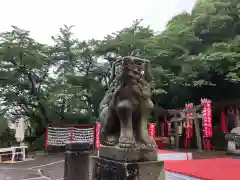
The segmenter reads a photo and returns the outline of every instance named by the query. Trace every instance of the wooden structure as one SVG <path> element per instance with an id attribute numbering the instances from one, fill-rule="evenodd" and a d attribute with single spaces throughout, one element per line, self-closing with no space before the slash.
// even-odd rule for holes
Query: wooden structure
<path id="1" fill-rule="evenodd" d="M 193 120 L 193 122 L 195 129 L 196 136 L 198 149 L 200 151 L 202 151 L 202 140 L 200 130 L 199 121 L 203 120 L 202 119 L 202 113 L 203 105 L 197 105 L 192 108 L 180 110 L 168 110 L 167 112 L 174 116 L 169 120 L 173 123 L 175 131 L 175 135 L 174 136 L 176 144 L 176 147 L 178 150 L 179 146 L 179 140 L 178 127 L 178 123 L 180 122 L 184 122 L 187 120 Z M 191 113 L 193 114 L 189 117 L 186 116 L 186 113 Z"/>

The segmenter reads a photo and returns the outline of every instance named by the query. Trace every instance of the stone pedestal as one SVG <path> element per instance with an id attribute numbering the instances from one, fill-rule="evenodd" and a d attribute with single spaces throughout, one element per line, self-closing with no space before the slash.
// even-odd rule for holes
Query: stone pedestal
<path id="1" fill-rule="evenodd" d="M 112 159 L 118 161 L 126 162 L 139 161 L 144 161 L 148 160 L 153 161 L 157 160 L 157 156 L 156 151 L 158 149 L 147 148 L 149 147 L 142 148 L 126 149 L 113 146 L 107 146 L 101 145 L 100 147 L 99 156 L 108 159 Z"/>
<path id="2" fill-rule="evenodd" d="M 87 143 L 86 144 L 75 142 L 73 142 L 66 145 L 65 159 L 64 176 L 64 180 L 89 180 L 89 158 L 91 150 L 91 145 Z"/>
<path id="3" fill-rule="evenodd" d="M 164 162 L 158 161 L 135 162 L 123 162 L 117 161 L 95 156 L 94 158 L 93 156 L 93 176 L 91 180 L 136 180 L 134 179 L 141 180 L 163 180 L 161 174 L 160 176 L 160 172 L 163 172 L 164 166 Z"/>

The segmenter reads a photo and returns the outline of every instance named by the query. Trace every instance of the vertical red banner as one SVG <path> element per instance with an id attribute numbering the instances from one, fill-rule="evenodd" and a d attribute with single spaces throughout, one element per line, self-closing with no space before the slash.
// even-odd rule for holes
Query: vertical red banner
<path id="1" fill-rule="evenodd" d="M 203 131 L 204 129 L 203 139 L 204 149 L 209 149 L 207 150 L 214 149 L 210 141 L 210 139 L 212 136 L 212 111 L 211 100 L 210 100 L 206 98 L 202 99 L 201 98 L 201 103 L 204 107 L 203 108 L 202 116 L 203 120 Z"/>
<path id="2" fill-rule="evenodd" d="M 100 122 L 97 122 L 96 125 L 96 150 L 99 150 L 100 146 Z"/>
<path id="3" fill-rule="evenodd" d="M 150 123 L 149 126 L 149 135 L 153 137 L 155 140 L 156 132 L 156 124 L 154 123 Z"/>
<path id="4" fill-rule="evenodd" d="M 187 113 L 186 114 L 187 119 L 186 122 L 186 136 L 184 144 L 185 149 L 186 148 L 190 148 L 190 145 L 193 134 L 193 124 L 191 119 L 190 118 L 192 115 L 193 114 L 189 112 Z M 194 108 L 193 107 L 193 103 L 187 103 L 189 104 L 185 104 L 185 108 L 188 109 Z"/>
<path id="5" fill-rule="evenodd" d="M 221 115 L 221 123 L 222 131 L 223 133 L 227 133 L 227 122 L 226 121 L 224 112 L 222 110 Z"/>
<path id="6" fill-rule="evenodd" d="M 70 127 L 69 132 L 69 140 L 71 144 L 73 140 L 73 127 Z"/>
<path id="7" fill-rule="evenodd" d="M 204 133 L 204 137 L 211 138 L 212 136 L 212 111 L 211 100 L 204 98 L 205 99 L 201 99 L 201 104 L 205 105 L 204 106 L 202 116 L 203 114 L 203 121 Z"/>

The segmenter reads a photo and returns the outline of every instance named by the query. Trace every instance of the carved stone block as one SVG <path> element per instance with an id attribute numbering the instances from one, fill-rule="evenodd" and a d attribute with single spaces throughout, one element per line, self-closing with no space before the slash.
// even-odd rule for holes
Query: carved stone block
<path id="1" fill-rule="evenodd" d="M 159 173 L 165 173 L 163 172 L 164 166 L 164 162 L 162 161 L 157 161 L 135 162 L 122 162 L 111 160 L 104 158 L 98 157 L 94 156 L 96 157 L 93 157 L 93 175 L 92 180 L 136 180 L 134 179 L 141 180 L 163 180 L 162 178 L 163 176 Z"/>
<path id="2" fill-rule="evenodd" d="M 113 159 L 117 161 L 122 161 L 126 162 L 135 161 L 155 161 L 157 160 L 157 156 L 156 149 L 152 148 L 142 148 L 144 147 L 126 149 L 113 146 L 107 146 L 101 145 L 100 148 L 99 152 L 99 156 L 102 157 L 109 159 Z"/>

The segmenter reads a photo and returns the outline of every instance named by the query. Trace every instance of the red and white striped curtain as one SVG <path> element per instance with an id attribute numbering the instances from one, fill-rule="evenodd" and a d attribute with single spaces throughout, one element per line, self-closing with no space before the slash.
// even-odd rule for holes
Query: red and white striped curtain
<path id="1" fill-rule="evenodd" d="M 212 133 L 212 111 L 211 100 L 206 98 L 202 98 L 204 99 L 201 99 L 201 103 L 204 107 L 203 108 L 202 116 L 203 130 L 203 137 L 204 149 L 211 149 L 213 148 L 210 142 L 210 138 L 211 138 L 213 134 Z"/>
<path id="2" fill-rule="evenodd" d="M 187 118 L 192 116 L 192 113 L 188 112 L 189 113 L 186 113 L 187 120 L 186 121 L 186 137 L 184 145 L 185 148 L 190 148 L 190 144 L 193 134 L 193 124 L 191 119 L 189 119 Z M 193 107 L 193 103 L 189 103 L 185 105 L 186 110 L 187 109 L 191 109 Z"/>

